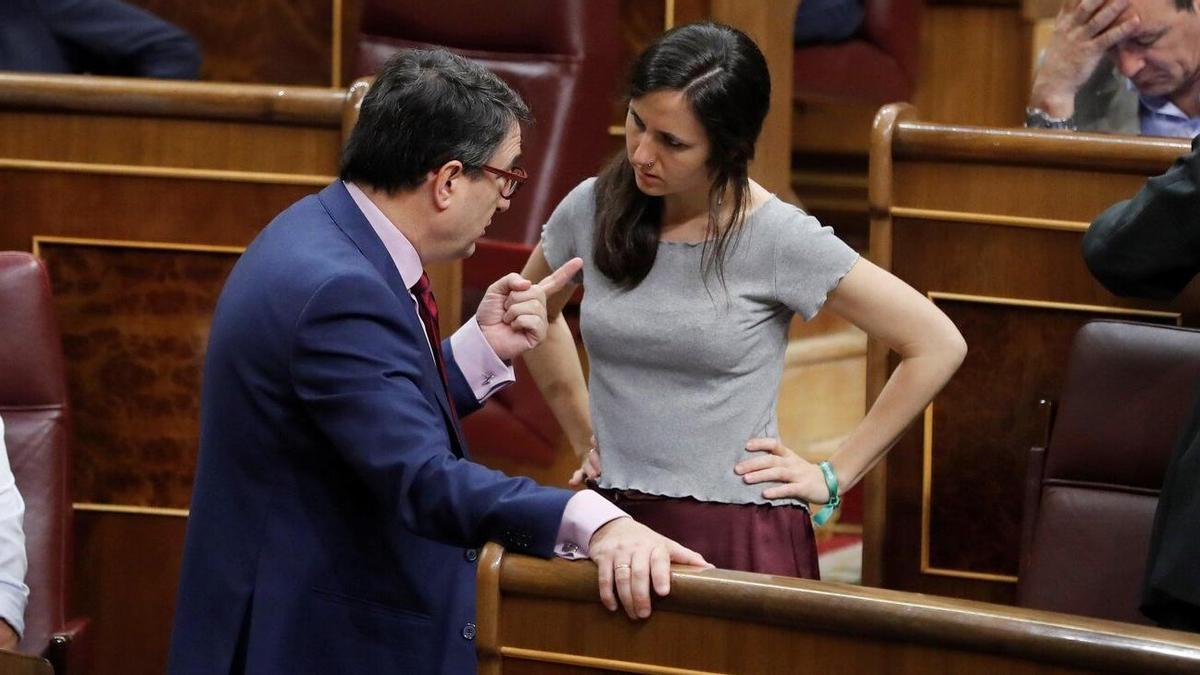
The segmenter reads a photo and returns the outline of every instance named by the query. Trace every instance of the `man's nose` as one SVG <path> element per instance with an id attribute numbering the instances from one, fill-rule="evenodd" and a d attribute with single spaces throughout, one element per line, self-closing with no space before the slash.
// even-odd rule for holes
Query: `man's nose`
<path id="1" fill-rule="evenodd" d="M 1145 61 L 1143 57 L 1134 51 L 1123 46 L 1118 46 L 1115 52 L 1115 58 L 1119 71 L 1126 77 L 1131 79 L 1143 68 Z"/>

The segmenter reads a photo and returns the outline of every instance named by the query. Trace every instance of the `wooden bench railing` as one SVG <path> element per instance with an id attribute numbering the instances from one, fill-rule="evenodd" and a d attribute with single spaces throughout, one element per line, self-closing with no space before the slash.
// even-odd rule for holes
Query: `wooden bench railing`
<path id="1" fill-rule="evenodd" d="M 632 623 L 622 612 L 610 613 L 598 602 L 595 566 L 589 562 L 548 561 L 507 553 L 490 543 L 479 560 L 477 600 L 477 645 L 482 675 L 506 673 L 622 672 L 627 673 L 878 673 L 1076 673 L 1080 672 L 1191 673 L 1200 668 L 1200 636 L 1146 627 L 970 601 L 815 581 L 718 570 L 697 571 L 676 566 L 669 598 L 658 599 L 650 619 Z"/>

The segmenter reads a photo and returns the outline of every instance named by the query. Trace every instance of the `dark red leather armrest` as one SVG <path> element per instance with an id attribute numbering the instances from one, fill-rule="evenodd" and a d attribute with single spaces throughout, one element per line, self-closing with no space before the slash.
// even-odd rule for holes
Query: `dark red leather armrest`
<path id="1" fill-rule="evenodd" d="M 52 664 L 56 675 L 87 673 L 90 669 L 91 646 L 90 634 L 86 631 L 91 619 L 87 617 L 77 617 L 67 621 L 63 629 L 53 634 L 43 656 Z"/>

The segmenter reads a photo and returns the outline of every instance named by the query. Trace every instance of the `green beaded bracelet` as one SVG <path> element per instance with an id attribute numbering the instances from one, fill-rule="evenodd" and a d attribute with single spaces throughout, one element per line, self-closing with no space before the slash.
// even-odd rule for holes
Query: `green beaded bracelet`
<path id="1" fill-rule="evenodd" d="M 812 518 L 814 524 L 818 526 L 822 526 L 827 522 L 834 512 L 840 505 L 839 485 L 837 477 L 832 466 L 829 461 L 822 461 L 818 465 L 824 477 L 829 494 L 829 498 L 827 502 Z"/>

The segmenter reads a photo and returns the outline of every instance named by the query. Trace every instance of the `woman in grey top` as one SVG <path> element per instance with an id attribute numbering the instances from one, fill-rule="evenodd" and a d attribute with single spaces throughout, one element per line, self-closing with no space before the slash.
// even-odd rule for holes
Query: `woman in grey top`
<path id="1" fill-rule="evenodd" d="M 769 75 L 763 54 L 745 34 L 724 25 L 700 22 L 670 30 L 649 47 L 634 65 L 625 126 L 626 148 L 594 179 L 585 180 L 558 205 L 522 274 L 539 279 L 575 255 L 585 263 L 574 283 L 548 299 L 550 336 L 524 359 L 583 462 L 571 484 L 591 481 L 638 520 L 693 549 L 719 567 L 810 577 L 818 576 L 808 504 L 833 504 L 872 467 L 957 368 L 965 354 L 965 342 L 947 317 L 909 286 L 860 257 L 811 217 L 748 179 L 747 169 L 769 103 Z M 825 305 L 900 353 L 902 361 L 868 414 L 827 463 L 811 464 L 779 443 L 775 412 L 790 319 L 795 312 L 810 319 Z M 561 310 L 580 282 L 586 286 L 581 308 L 581 328 L 591 367 L 587 385 Z M 614 569 L 618 589 L 630 570 Z"/>

